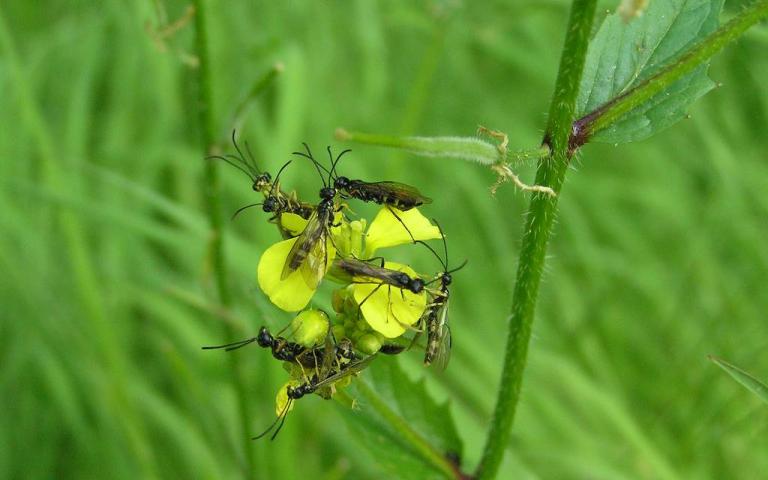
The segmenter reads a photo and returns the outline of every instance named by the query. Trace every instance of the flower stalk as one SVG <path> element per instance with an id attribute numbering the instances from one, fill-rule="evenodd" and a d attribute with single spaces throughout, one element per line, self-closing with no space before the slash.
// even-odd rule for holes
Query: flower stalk
<path id="1" fill-rule="evenodd" d="M 212 98 L 210 72 L 210 58 L 208 48 L 205 0 L 193 0 L 195 10 L 194 23 L 195 36 L 194 45 L 198 59 L 197 76 L 197 110 L 201 144 L 204 151 L 204 157 L 211 155 L 216 143 L 216 129 L 212 113 Z M 231 304 L 231 299 L 223 247 L 222 220 L 219 196 L 219 182 L 217 166 L 214 162 L 204 161 L 205 193 L 210 232 L 209 254 L 211 258 L 219 304 L 226 310 Z M 245 463 L 243 467 L 244 478 L 254 478 L 255 470 L 253 443 L 248 439 L 250 411 L 247 400 L 245 383 L 241 364 L 238 355 L 231 355 L 227 357 L 237 399 L 239 420 L 242 434 Z M 235 331 L 229 323 L 222 322 L 225 337 L 230 341 L 235 340 Z"/>
<path id="2" fill-rule="evenodd" d="M 558 197 L 534 192 L 528 209 L 513 299 L 506 350 L 499 389 L 491 427 L 488 433 L 482 457 L 476 473 L 477 479 L 490 479 L 495 477 L 499 469 L 510 434 L 520 393 L 538 292 L 550 233 L 555 217 Z M 576 101 L 596 7 L 596 0 L 573 0 L 566 37 L 543 143 L 551 148 L 551 155 L 540 162 L 535 183 L 552 189 L 556 194 L 560 192 L 572 153 L 569 148 L 569 139 L 574 118 Z"/>

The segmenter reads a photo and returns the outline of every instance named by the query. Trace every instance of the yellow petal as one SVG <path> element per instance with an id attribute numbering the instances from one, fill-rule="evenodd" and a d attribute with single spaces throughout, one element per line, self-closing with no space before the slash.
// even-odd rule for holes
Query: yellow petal
<path id="1" fill-rule="evenodd" d="M 285 415 L 293 409 L 293 402 L 291 402 L 290 406 L 286 409 L 289 400 L 287 390 L 289 386 L 295 386 L 296 382 L 290 381 L 282 386 L 278 391 L 276 398 L 276 416 Z"/>
<path id="2" fill-rule="evenodd" d="M 282 281 L 280 277 L 288 255 L 297 238 L 292 238 L 272 245 L 261 256 L 257 271 L 258 282 L 261 289 L 277 307 L 288 312 L 293 312 L 301 310 L 309 303 L 315 291 L 308 287 L 302 275 L 301 268 L 293 272 Z"/>
<path id="3" fill-rule="evenodd" d="M 435 226 L 415 208 L 405 211 L 401 211 L 393 207 L 385 206 L 380 210 L 367 231 L 366 240 L 365 257 L 370 258 L 380 248 L 412 243 L 413 240 L 427 240 L 441 238 L 439 229 Z"/>
<path id="4" fill-rule="evenodd" d="M 424 292 L 417 294 L 383 284 L 375 283 L 371 284 L 353 284 L 352 288 L 355 300 L 362 304 L 360 308 L 365 319 L 372 329 L 380 333 L 387 338 L 395 338 L 405 333 L 408 326 L 415 324 L 422 315 L 426 307 L 426 296 Z M 410 267 L 392 262 L 386 262 L 384 267 L 404 272 L 413 277 L 418 276 Z"/>
<path id="5" fill-rule="evenodd" d="M 303 231 L 307 224 L 307 220 L 296 214 L 292 213 L 284 213 L 280 215 L 280 222 L 283 229 L 289 232 L 293 236 L 297 236 Z"/>

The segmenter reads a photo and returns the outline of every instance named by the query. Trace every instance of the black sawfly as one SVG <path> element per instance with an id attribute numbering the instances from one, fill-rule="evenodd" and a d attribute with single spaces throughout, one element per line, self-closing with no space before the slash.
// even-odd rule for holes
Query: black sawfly
<path id="1" fill-rule="evenodd" d="M 223 345 L 201 347 L 205 350 L 220 349 L 231 351 L 256 343 L 261 347 L 270 349 L 273 357 L 278 360 L 297 364 L 303 367 L 311 368 L 320 367 L 319 358 L 324 358 L 325 353 L 331 348 L 337 361 L 354 360 L 359 358 L 347 340 L 328 344 L 329 336 L 326 337 L 326 345 L 309 348 L 280 336 L 273 336 L 266 327 L 261 327 L 257 336 Z"/>
<path id="2" fill-rule="evenodd" d="M 332 162 L 330 171 L 316 161 L 311 152 L 308 145 L 303 143 L 307 153 L 299 152 L 294 153 L 310 160 L 318 167 L 324 169 L 332 179 L 333 187 L 341 194 L 342 198 L 354 198 L 366 202 L 371 202 L 390 206 L 402 211 L 406 211 L 424 204 L 428 204 L 432 202 L 431 198 L 425 196 L 415 187 L 402 183 L 391 181 L 369 182 L 337 175 L 336 168 L 339 160 Z M 330 147 L 327 148 L 330 156 Z"/>
<path id="3" fill-rule="evenodd" d="M 452 344 L 450 329 L 448 324 L 449 318 L 448 311 L 450 295 L 449 287 L 452 282 L 452 274 L 465 266 L 467 261 L 463 262 L 459 267 L 449 270 L 449 262 L 447 245 L 444 233 L 438 222 L 433 219 L 439 230 L 443 241 L 444 259 L 428 244 L 420 240 L 414 240 L 414 243 L 420 243 L 430 250 L 439 261 L 443 269 L 434 279 L 426 283 L 427 287 L 434 282 L 439 282 L 439 286 L 436 290 L 426 289 L 432 298 L 418 323 L 427 330 L 427 342 L 424 359 L 425 367 L 435 363 L 441 370 L 446 367 L 450 358 L 451 342 Z"/>
<path id="4" fill-rule="evenodd" d="M 406 290 L 417 295 L 424 291 L 426 283 L 420 278 L 411 276 L 404 272 L 384 267 L 384 259 L 381 260 L 381 266 L 372 265 L 369 261 L 365 261 L 349 257 L 337 260 L 333 265 L 351 277 L 351 283 L 376 285 L 358 304 L 357 311 L 358 319 L 362 314 L 362 307 L 380 288 L 386 287 L 388 297 L 388 305 L 391 305 L 391 288 L 399 288 L 404 299 L 406 298 L 402 292 Z M 401 322 L 392 313 L 393 318 L 407 329 L 411 326 Z M 398 351 L 392 354 L 400 353 Z"/>
<path id="5" fill-rule="evenodd" d="M 417 277 L 412 278 L 407 273 L 392 269 L 385 268 L 383 259 L 381 265 L 377 266 L 365 261 L 350 257 L 340 259 L 335 262 L 335 266 L 353 277 L 353 281 L 378 283 L 385 284 L 398 288 L 407 290 L 415 294 L 419 294 L 424 290 L 425 282 L 421 279 Z"/>
<path id="6" fill-rule="evenodd" d="M 331 241 L 330 228 L 334 226 L 335 214 L 341 210 L 341 206 L 337 207 L 335 200 L 338 191 L 332 186 L 332 176 L 329 172 L 327 181 L 323 174 L 318 163 L 314 163 L 323 184 L 319 192 L 320 201 L 309 218 L 305 227 L 297 239 L 287 256 L 281 275 L 282 280 L 299 269 L 307 286 L 312 290 L 316 289 L 328 268 L 328 254 L 327 243 Z M 332 162 L 332 166 L 336 164 L 350 150 L 344 150 Z M 300 151 L 293 154 L 301 155 Z M 330 147 L 327 151 L 331 154 Z"/>
<path id="7" fill-rule="evenodd" d="M 284 237 L 291 237 L 290 232 L 285 231 L 280 220 L 283 213 L 292 213 L 298 215 L 306 220 L 310 218 L 316 207 L 315 205 L 299 200 L 295 192 L 285 193 L 280 187 L 279 179 L 280 175 L 291 162 L 284 164 L 278 172 L 274 180 L 269 173 L 260 169 L 255 160 L 247 142 L 245 142 L 245 150 L 247 156 L 237 142 L 235 130 L 232 134 L 232 142 L 238 154 L 215 155 L 207 158 L 221 160 L 236 168 L 248 176 L 252 183 L 252 189 L 264 196 L 265 201 L 246 205 L 238 209 L 233 215 L 233 219 L 243 211 L 256 206 L 261 206 L 263 211 L 273 214 L 269 221 L 277 224 Z"/>
<path id="8" fill-rule="evenodd" d="M 371 355 L 363 359 L 345 364 L 343 364 L 336 369 L 327 370 L 319 374 L 315 374 L 305 382 L 294 387 L 288 385 L 287 392 L 288 401 L 275 420 L 266 430 L 252 439 L 259 439 L 267 435 L 274 429 L 274 431 L 269 440 L 274 440 L 284 425 L 288 414 L 294 401 L 296 401 L 307 395 L 314 393 L 320 393 L 321 390 L 329 390 L 338 382 L 351 375 L 355 375 L 363 370 L 372 362 L 376 355 Z M 321 395 L 325 398 L 330 398 L 330 392 L 326 395 Z"/>

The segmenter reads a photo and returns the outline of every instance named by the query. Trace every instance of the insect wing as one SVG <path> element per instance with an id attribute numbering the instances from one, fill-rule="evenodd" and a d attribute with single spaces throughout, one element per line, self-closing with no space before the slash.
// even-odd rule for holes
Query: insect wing
<path id="1" fill-rule="evenodd" d="M 445 370 L 449 362 L 451 353 L 452 340 L 450 328 L 448 324 L 448 305 L 447 302 L 442 306 L 438 317 L 440 322 L 438 343 L 433 362 L 436 367 L 440 370 Z"/>
<path id="2" fill-rule="evenodd" d="M 357 181 L 360 183 L 356 187 L 371 194 L 373 196 L 377 196 L 383 198 L 389 197 L 398 201 L 398 203 L 418 205 L 431 203 L 432 199 L 423 195 L 417 188 L 410 185 L 392 181 L 370 182 Z"/>
<path id="3" fill-rule="evenodd" d="M 448 320 L 448 299 L 445 299 L 431 311 L 427 315 L 426 319 L 427 339 L 427 343 L 424 361 L 425 365 L 437 364 L 438 369 L 444 369 L 447 365 L 450 355 L 451 342 L 450 331 L 447 324 Z"/>
<path id="4" fill-rule="evenodd" d="M 310 251 L 306 264 L 301 268 L 301 272 L 306 284 L 312 289 L 316 289 L 320 281 L 323 277 L 328 267 L 328 263 L 327 230 L 323 228 L 320 235 L 320 239 L 314 243 L 313 247 Z"/>
<path id="5" fill-rule="evenodd" d="M 316 212 L 310 218 L 304 230 L 299 236 L 289 252 L 281 274 L 281 280 L 283 280 L 296 270 L 301 269 L 302 275 L 308 287 L 316 289 L 325 272 L 325 266 L 327 261 L 326 230 L 325 225 Z"/>
<path id="6" fill-rule="evenodd" d="M 338 261 L 338 265 L 341 269 L 350 274 L 358 280 L 364 281 L 372 279 L 380 281 L 384 283 L 400 287 L 401 283 L 400 279 L 403 275 L 403 272 L 382 267 L 378 267 L 356 259 L 349 258 Z"/>
<path id="7" fill-rule="evenodd" d="M 326 335 L 324 347 L 323 354 L 322 366 L 320 374 L 320 378 L 325 378 L 331 370 L 336 359 L 336 350 L 332 335 L 331 336 L 330 332 Z"/>
<path id="8" fill-rule="evenodd" d="M 377 355 L 371 355 L 359 361 L 351 363 L 344 367 L 341 371 L 322 380 L 314 385 L 314 388 L 317 389 L 329 386 L 351 375 L 357 374 L 366 368 L 374 359 Z"/>

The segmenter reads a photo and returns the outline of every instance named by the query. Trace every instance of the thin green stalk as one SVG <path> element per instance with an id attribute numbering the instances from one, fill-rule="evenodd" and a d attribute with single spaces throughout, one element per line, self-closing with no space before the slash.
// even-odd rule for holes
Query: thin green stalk
<path id="1" fill-rule="evenodd" d="M 742 369 L 720 358 L 710 355 L 709 359 L 721 368 L 740 384 L 749 390 L 764 402 L 768 403 L 768 385 Z"/>
<path id="2" fill-rule="evenodd" d="M 363 381 L 358 381 L 356 385 L 357 390 L 368 402 L 373 409 L 393 428 L 399 433 L 401 438 L 414 448 L 414 450 L 420 454 L 425 461 L 443 473 L 449 478 L 460 478 L 461 474 L 451 462 L 437 450 L 423 437 L 416 431 L 400 416 L 396 413 Z"/>
<path id="3" fill-rule="evenodd" d="M 235 108 L 231 117 L 231 121 L 227 125 L 227 130 L 223 133 L 222 142 L 229 141 L 232 129 L 237 131 L 242 129 L 248 114 L 253 106 L 255 99 L 269 87 L 273 82 L 284 70 L 284 65 L 279 62 L 271 67 L 253 83 L 247 94 L 238 104 Z"/>
<path id="4" fill-rule="evenodd" d="M 759 0 L 750 5 L 730 21 L 705 38 L 658 73 L 624 94 L 614 99 L 578 120 L 574 125 L 572 148 L 577 148 L 587 142 L 590 136 L 612 125 L 628 112 L 642 104 L 706 61 L 760 20 L 768 16 L 768 0 Z"/>
<path id="5" fill-rule="evenodd" d="M 401 149 L 422 157 L 457 158 L 491 166 L 506 162 L 511 163 L 516 163 L 531 159 L 541 159 L 547 157 L 550 153 L 549 146 L 543 145 L 534 149 L 511 152 L 501 153 L 498 146 L 477 137 L 455 137 L 451 136 L 431 137 L 384 135 L 359 132 L 351 132 L 339 127 L 335 133 L 336 140 Z"/>
<path id="6" fill-rule="evenodd" d="M 535 308 L 550 231 L 554 221 L 559 195 L 552 196 L 534 192 L 529 208 L 523 237 L 504 362 L 496 405 L 493 418 L 477 473 L 477 479 L 490 479 L 495 477 L 500 466 L 509 437 L 519 399 Z M 537 172 L 536 184 L 549 187 L 559 194 L 570 161 L 569 140 L 577 96 L 596 8 L 596 0 L 573 0 L 559 70 L 551 105 L 544 141 L 552 150 L 551 156 L 541 162 Z"/>
<path id="7" fill-rule="evenodd" d="M 205 0 L 194 0 L 195 13 L 195 49 L 199 62 L 197 80 L 197 103 L 201 142 L 206 158 L 215 146 L 217 132 L 211 110 L 212 102 L 210 71 L 210 58 L 208 49 Z M 222 218 L 219 197 L 219 184 L 217 164 L 210 161 L 205 161 L 205 192 L 210 228 L 210 244 L 209 252 L 211 256 L 219 303 L 225 309 L 231 305 L 231 299 L 223 249 Z M 238 355 L 228 355 L 227 358 L 232 376 L 234 388 L 236 392 L 241 430 L 240 436 L 243 440 L 243 449 L 246 460 L 244 468 L 244 478 L 255 478 L 254 446 L 247 433 L 249 429 L 250 410 L 247 400 L 246 388 L 241 364 Z M 235 333 L 230 324 L 223 322 L 224 336 L 230 341 L 234 341 Z"/>

